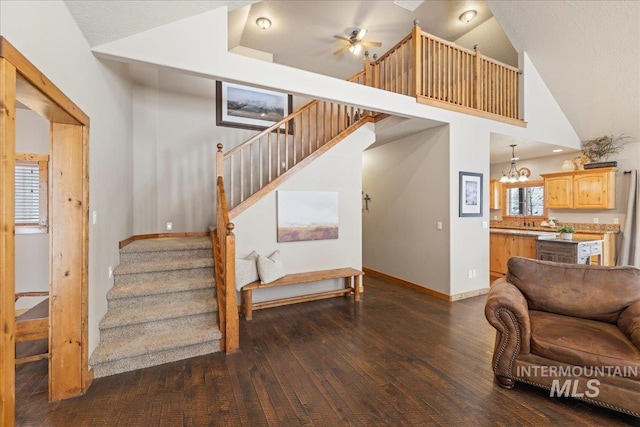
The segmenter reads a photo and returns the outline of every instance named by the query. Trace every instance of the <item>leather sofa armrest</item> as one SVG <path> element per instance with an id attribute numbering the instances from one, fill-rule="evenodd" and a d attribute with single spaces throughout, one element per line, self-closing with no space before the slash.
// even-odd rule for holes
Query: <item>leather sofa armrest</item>
<path id="1" fill-rule="evenodd" d="M 497 330 L 496 345 L 493 358 L 493 367 L 496 377 L 512 378 L 512 364 L 518 354 L 528 354 L 530 350 L 531 327 L 527 300 L 519 289 L 505 279 L 499 279 L 492 284 L 485 306 L 485 315 L 490 324 Z"/>
<path id="2" fill-rule="evenodd" d="M 640 351 L 640 300 L 625 308 L 618 319 L 617 326 L 631 341 Z"/>

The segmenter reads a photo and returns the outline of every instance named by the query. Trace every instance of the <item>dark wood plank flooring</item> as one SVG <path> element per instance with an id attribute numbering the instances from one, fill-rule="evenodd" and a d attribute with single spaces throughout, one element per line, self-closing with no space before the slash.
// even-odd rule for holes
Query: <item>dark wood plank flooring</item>
<path id="1" fill-rule="evenodd" d="M 638 419 L 567 398 L 550 398 L 547 391 L 520 384 L 512 391 L 502 389 L 494 383 L 491 367 L 494 333 L 483 314 L 485 296 L 449 303 L 398 285 L 366 276 L 362 303 L 354 305 L 351 298 L 337 298 L 257 311 L 252 322 L 241 321 L 241 351 L 233 355 L 214 354 L 95 380 L 85 396 L 52 403 L 47 402 L 46 360 L 20 368 L 17 374 L 17 426 L 431 426 L 503 425 L 534 426 L 640 425 Z"/>

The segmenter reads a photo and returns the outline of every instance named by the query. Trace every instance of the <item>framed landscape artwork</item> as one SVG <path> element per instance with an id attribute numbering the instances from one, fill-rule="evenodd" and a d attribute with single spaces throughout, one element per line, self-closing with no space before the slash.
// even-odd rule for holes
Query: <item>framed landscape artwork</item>
<path id="1" fill-rule="evenodd" d="M 459 217 L 482 217 L 482 207 L 483 201 L 482 197 L 483 193 L 483 176 L 481 173 L 463 172 L 459 172 Z"/>
<path id="2" fill-rule="evenodd" d="M 339 238 L 338 205 L 338 192 L 292 191 L 277 191 L 277 242 L 284 242 L 334 239 Z"/>
<path id="3" fill-rule="evenodd" d="M 290 114 L 292 110 L 292 96 L 287 94 L 230 83 L 217 81 L 216 86 L 216 125 L 222 126 L 258 130 L 263 130 L 271 126 Z"/>

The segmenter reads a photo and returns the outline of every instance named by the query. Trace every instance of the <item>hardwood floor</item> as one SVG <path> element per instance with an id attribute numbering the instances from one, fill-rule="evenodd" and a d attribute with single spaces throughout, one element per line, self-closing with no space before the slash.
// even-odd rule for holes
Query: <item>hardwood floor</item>
<path id="1" fill-rule="evenodd" d="M 449 303 L 398 285 L 367 276 L 362 302 L 354 306 L 351 298 L 336 298 L 258 311 L 251 322 L 241 321 L 241 350 L 233 355 L 214 354 L 95 380 L 85 396 L 49 404 L 47 400 L 46 381 L 43 377 L 46 361 L 31 364 L 18 371 L 17 402 L 17 426 L 352 426 L 505 425 L 533 426 L 546 425 L 640 425 L 638 419 L 567 398 L 550 398 L 547 391 L 519 384 L 511 391 L 502 389 L 494 383 L 491 368 L 494 332 L 483 316 L 485 296 Z"/>

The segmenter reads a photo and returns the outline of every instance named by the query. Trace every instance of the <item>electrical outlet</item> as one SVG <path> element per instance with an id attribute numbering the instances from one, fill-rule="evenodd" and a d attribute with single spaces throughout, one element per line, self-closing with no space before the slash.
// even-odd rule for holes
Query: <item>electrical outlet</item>
<path id="1" fill-rule="evenodd" d="M 114 267 L 110 266 L 108 268 L 108 278 L 113 278 L 113 268 Z"/>
<path id="2" fill-rule="evenodd" d="M 167 231 L 171 231 L 173 229 L 173 225 L 172 222 L 167 222 L 166 225 L 166 229 Z"/>
<path id="3" fill-rule="evenodd" d="M 596 217 L 593 218 L 593 223 L 596 224 L 600 223 L 599 222 L 599 219 Z"/>
<path id="4" fill-rule="evenodd" d="M 468 278 L 471 279 L 473 278 L 473 270 L 470 269 L 468 272 Z"/>
<path id="5" fill-rule="evenodd" d="M 619 219 L 617 218 L 613 218 L 613 224 L 619 224 Z"/>
<path id="6" fill-rule="evenodd" d="M 437 221 L 437 228 L 438 230 L 442 230 L 443 228 L 443 222 L 441 221 Z"/>

